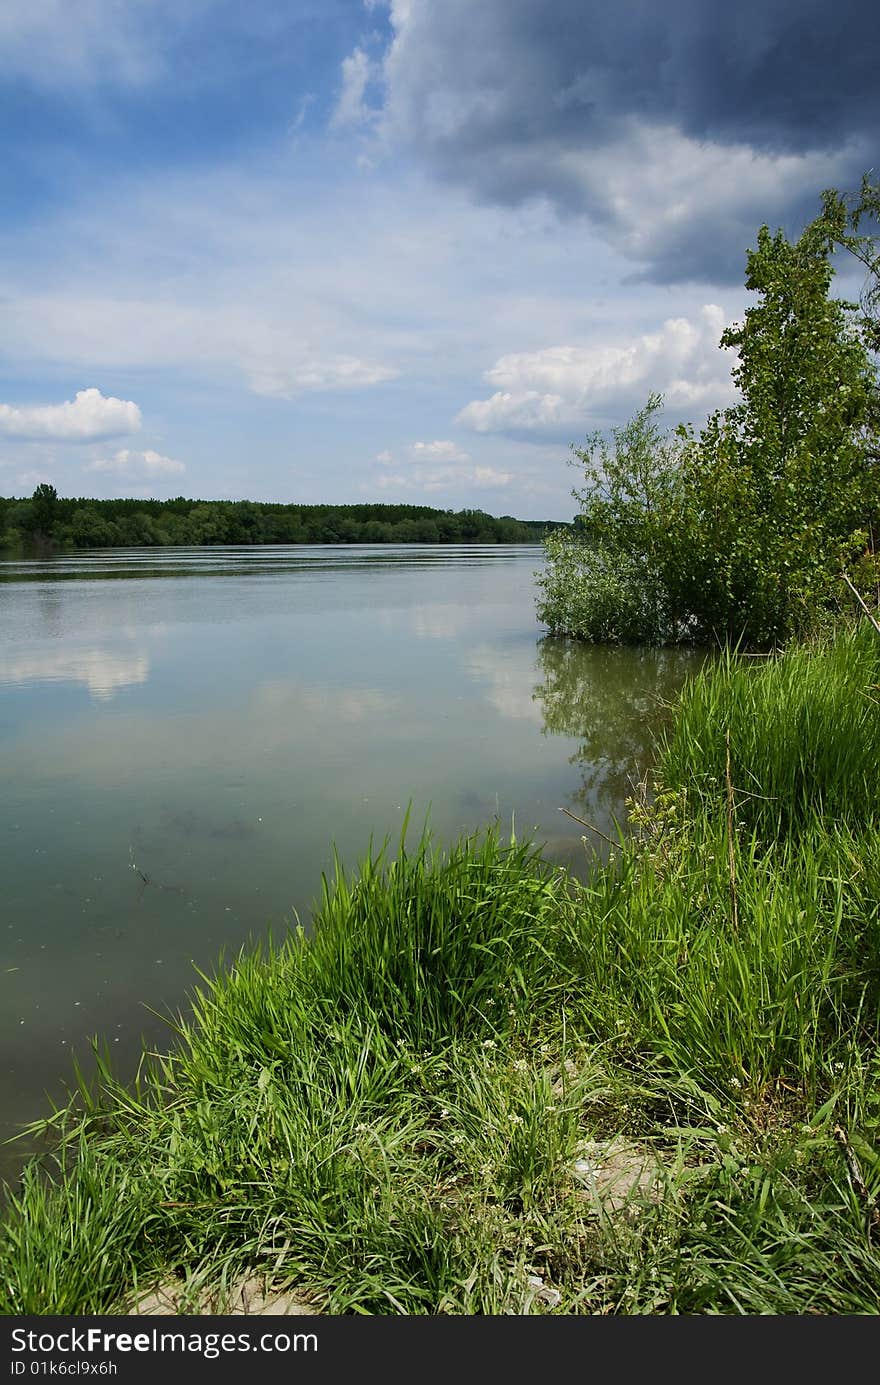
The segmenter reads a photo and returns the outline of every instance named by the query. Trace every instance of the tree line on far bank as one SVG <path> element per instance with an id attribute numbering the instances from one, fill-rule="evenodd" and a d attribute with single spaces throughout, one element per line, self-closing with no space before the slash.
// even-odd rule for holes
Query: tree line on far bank
<path id="1" fill-rule="evenodd" d="M 19 550 L 88 549 L 121 546 L 314 544 L 385 543 L 539 543 L 557 526 L 553 521 L 519 520 L 511 516 L 494 517 L 478 509 L 440 510 L 424 506 L 377 504 L 335 505 L 266 504 L 249 501 L 200 501 L 179 497 L 169 500 L 64 498 L 51 485 L 43 482 L 29 499 L 0 498 L 0 548 Z"/>
<path id="2" fill-rule="evenodd" d="M 597 642 L 668 644 L 682 641 L 777 646 L 847 600 L 876 601 L 880 587 L 880 388 L 876 363 L 880 349 L 880 186 L 865 175 L 860 193 L 847 198 L 831 188 L 822 194 L 822 211 L 794 243 L 763 226 L 747 259 L 746 287 L 758 296 L 741 323 L 727 328 L 719 344 L 738 353 L 732 373 L 742 402 L 713 414 L 699 434 L 684 425 L 668 436 L 658 426 L 662 399 L 656 392 L 626 426 L 589 437 L 572 459 L 583 468 L 585 486 L 572 492 L 581 507 L 572 529 L 549 536 L 538 614 L 554 631 Z M 839 249 L 850 253 L 868 274 L 860 305 L 831 297 L 832 257 Z"/>

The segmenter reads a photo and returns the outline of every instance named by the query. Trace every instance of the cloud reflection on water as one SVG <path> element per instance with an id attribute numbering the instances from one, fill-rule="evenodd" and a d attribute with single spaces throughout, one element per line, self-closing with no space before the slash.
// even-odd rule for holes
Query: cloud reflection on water
<path id="1" fill-rule="evenodd" d="M 44 683 L 69 682 L 85 685 L 94 699 L 103 702 L 109 701 L 123 688 L 146 683 L 150 672 L 150 659 L 144 651 L 115 651 L 111 649 L 66 647 L 62 649 L 45 649 L 23 650 L 11 655 L 0 653 L 0 685 L 26 686 Z"/>

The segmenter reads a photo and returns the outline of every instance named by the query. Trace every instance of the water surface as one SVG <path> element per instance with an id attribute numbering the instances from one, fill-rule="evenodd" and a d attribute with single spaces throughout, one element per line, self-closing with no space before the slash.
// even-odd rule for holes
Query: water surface
<path id="1" fill-rule="evenodd" d="M 536 547 L 333 547 L 118 550 L 50 559 L 0 561 L 0 1137 L 41 1114 L 71 1074 L 71 1049 L 85 1058 L 91 1034 L 104 1037 L 122 1073 L 130 1071 L 142 1042 L 168 1044 L 168 1032 L 150 1010 L 177 1010 L 201 970 L 270 928 L 279 936 L 298 915 L 306 922 L 336 844 L 347 865 L 400 828 L 409 802 L 416 831 L 426 815 L 443 841 L 493 820 L 546 843 L 550 856 L 576 870 L 585 868 L 584 829 L 559 811 L 563 807 L 607 830 L 648 753 L 661 699 L 673 696 L 695 655 L 595 649 L 546 638 L 534 615 Z M 13 1169 L 22 1147 L 0 1150 L 0 1172 Z"/>

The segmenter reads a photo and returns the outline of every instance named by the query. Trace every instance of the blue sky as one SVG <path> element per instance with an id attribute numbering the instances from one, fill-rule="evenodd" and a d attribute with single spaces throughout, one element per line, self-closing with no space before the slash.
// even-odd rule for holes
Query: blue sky
<path id="1" fill-rule="evenodd" d="M 723 325 L 742 316 L 744 255 L 762 221 L 795 234 L 816 210 L 822 187 L 853 189 L 877 160 L 878 24 L 863 0 L 743 0 L 735 7 L 695 0 L 609 5 L 603 0 L 205 0 L 5 0 L 0 15 L 0 119 L 5 189 L 0 209 L 0 494 L 27 494 L 44 479 L 64 494 L 187 496 L 314 502 L 401 501 L 535 517 L 571 516 L 569 444 L 626 419 L 654 389 L 665 392 L 669 424 L 731 402 L 730 356 L 716 347 Z"/>

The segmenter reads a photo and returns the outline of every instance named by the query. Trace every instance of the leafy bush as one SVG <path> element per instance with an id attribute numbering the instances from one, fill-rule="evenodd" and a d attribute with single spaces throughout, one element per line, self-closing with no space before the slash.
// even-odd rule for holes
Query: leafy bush
<path id="1" fill-rule="evenodd" d="M 663 631 L 658 628 L 655 606 L 649 594 L 644 566 L 630 556 L 601 545 L 590 546 L 565 531 L 558 531 L 545 542 L 548 565 L 536 578 L 542 593 L 537 610 L 538 618 L 556 631 L 596 643 L 650 644 L 662 641 Z"/>
<path id="2" fill-rule="evenodd" d="M 878 386 L 867 333 L 854 305 L 830 297 L 832 252 L 842 233 L 826 193 L 826 208 L 794 244 L 763 227 L 748 258 L 747 287 L 760 296 L 741 323 L 724 331 L 720 344 L 739 353 L 733 375 L 743 401 L 711 417 L 698 437 L 682 426 L 670 440 L 661 436 L 655 417 L 663 402 L 656 393 L 625 428 L 612 430 L 610 442 L 595 434 L 573 455 L 584 466 L 586 486 L 573 492 L 582 509 L 571 541 L 548 544 L 549 569 L 542 579 L 539 614 L 554 631 L 592 640 L 671 643 L 681 639 L 775 646 L 807 627 L 840 596 L 842 572 L 867 591 L 878 581 L 875 539 L 880 529 L 880 470 Z"/>
<path id="3" fill-rule="evenodd" d="M 665 643 L 674 635 L 676 623 L 670 608 L 664 564 L 668 561 L 668 514 L 679 483 L 681 440 L 664 440 L 654 418 L 663 405 L 660 395 L 652 394 L 644 408 L 623 428 L 612 430 L 610 442 L 597 433 L 591 436 L 583 448 L 572 451 L 584 468 L 586 488 L 572 492 L 581 504 L 581 514 L 574 531 L 557 531 L 544 542 L 549 563 L 538 575 L 539 597 L 538 616 L 555 631 L 598 643 Z"/>

